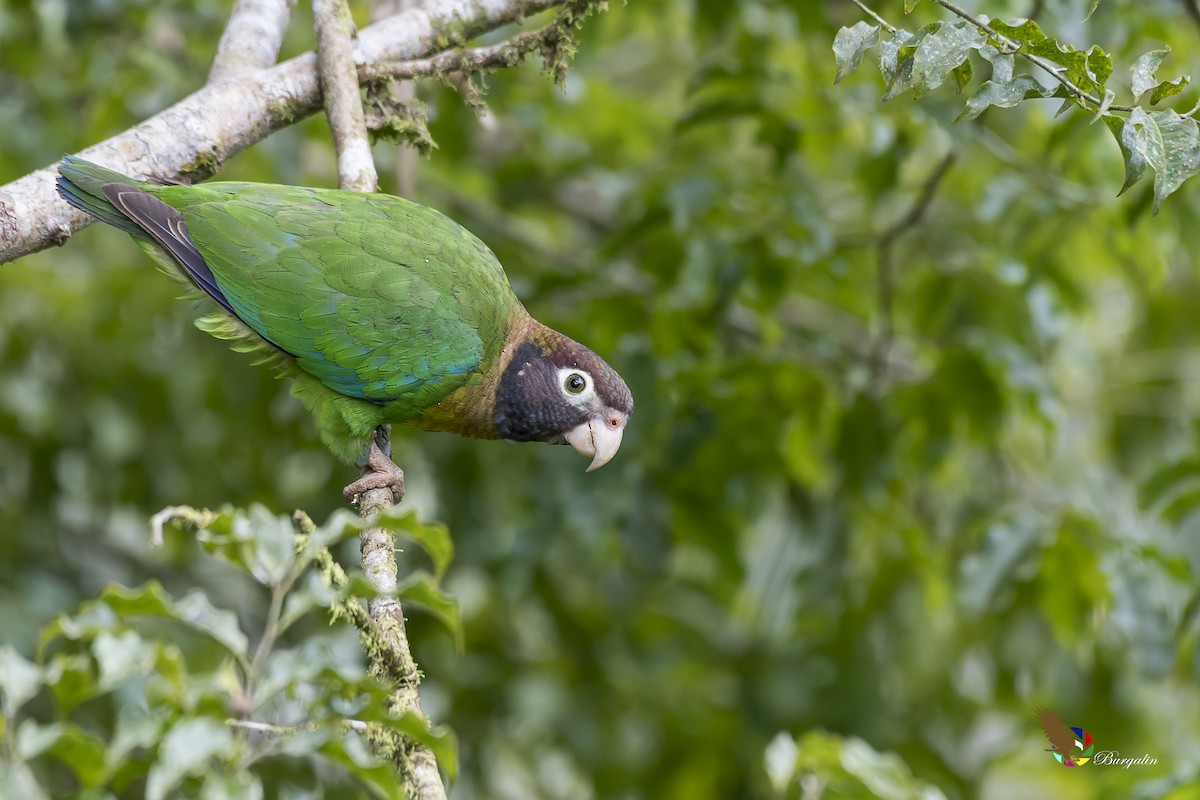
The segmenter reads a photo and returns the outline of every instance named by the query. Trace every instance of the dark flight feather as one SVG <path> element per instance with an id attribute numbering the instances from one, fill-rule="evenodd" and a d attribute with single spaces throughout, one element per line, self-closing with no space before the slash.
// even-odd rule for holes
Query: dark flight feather
<path id="1" fill-rule="evenodd" d="M 102 194 L 120 211 L 156 243 L 167 251 L 182 267 L 195 284 L 236 318 L 236 313 L 217 284 L 214 276 L 204 259 L 188 235 L 180 212 L 141 189 L 122 184 L 110 183 L 101 187 Z"/>

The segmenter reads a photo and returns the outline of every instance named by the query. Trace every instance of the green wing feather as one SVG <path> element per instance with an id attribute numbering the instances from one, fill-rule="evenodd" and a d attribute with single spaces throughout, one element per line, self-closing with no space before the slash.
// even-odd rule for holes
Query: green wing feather
<path id="1" fill-rule="evenodd" d="M 437 429 L 487 436 L 488 424 L 460 418 L 460 410 L 487 408 L 473 396 L 484 391 L 513 324 L 523 312 L 495 256 L 476 237 L 436 211 L 396 197 L 250 183 L 214 183 L 201 186 L 165 186 L 137 181 L 69 155 L 59 167 L 58 190 L 67 201 L 129 234 L 167 271 L 188 279 L 226 308 L 197 322 L 198 326 L 242 351 L 259 351 L 267 362 L 294 379 L 293 391 L 316 417 L 324 442 L 349 462 L 362 458 L 372 430 L 381 423 L 413 421 Z M 113 184 L 137 187 L 180 212 L 187 234 L 172 228 L 175 223 L 132 195 L 117 207 L 109 190 Z M 200 261 L 185 261 L 194 246 Z"/>
<path id="2" fill-rule="evenodd" d="M 387 407 L 387 422 L 409 420 L 467 381 L 473 372 L 484 372 L 502 349 L 516 299 L 495 256 L 471 233 L 434 210 L 393 196 L 257 184 L 214 183 L 199 187 L 145 187 L 169 205 L 181 210 L 190 236 L 239 318 L 258 335 L 295 357 L 298 367 L 338 394 Z"/>

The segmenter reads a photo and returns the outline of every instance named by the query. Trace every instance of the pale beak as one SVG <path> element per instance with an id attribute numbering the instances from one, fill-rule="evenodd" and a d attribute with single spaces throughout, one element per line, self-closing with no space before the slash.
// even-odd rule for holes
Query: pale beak
<path id="1" fill-rule="evenodd" d="M 586 471 L 590 472 L 608 463 L 616 454 L 620 446 L 627 417 L 618 413 L 611 412 L 579 425 L 566 433 L 564 437 L 580 454 L 593 459 Z"/>

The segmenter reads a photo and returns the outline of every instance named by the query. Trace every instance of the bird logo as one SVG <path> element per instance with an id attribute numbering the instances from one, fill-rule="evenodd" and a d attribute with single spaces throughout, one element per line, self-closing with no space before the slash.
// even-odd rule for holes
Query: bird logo
<path id="1" fill-rule="evenodd" d="M 1052 746 L 1046 749 L 1053 753 L 1056 760 L 1064 766 L 1071 767 L 1082 766 L 1091 761 L 1095 747 L 1091 735 L 1079 727 L 1068 727 L 1057 714 L 1045 707 L 1037 706 L 1034 710 L 1039 719 L 1047 737 Z"/>

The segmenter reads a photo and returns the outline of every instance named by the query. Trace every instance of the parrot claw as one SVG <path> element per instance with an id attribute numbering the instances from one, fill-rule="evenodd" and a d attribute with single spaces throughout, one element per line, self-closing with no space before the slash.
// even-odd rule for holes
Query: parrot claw
<path id="1" fill-rule="evenodd" d="M 398 504 L 402 501 L 405 489 L 404 471 L 379 449 L 378 444 L 372 443 L 366 466 L 370 470 L 357 480 L 344 487 L 343 492 L 346 500 L 357 506 L 362 494 L 368 491 L 385 488 L 391 488 L 394 504 Z"/>

